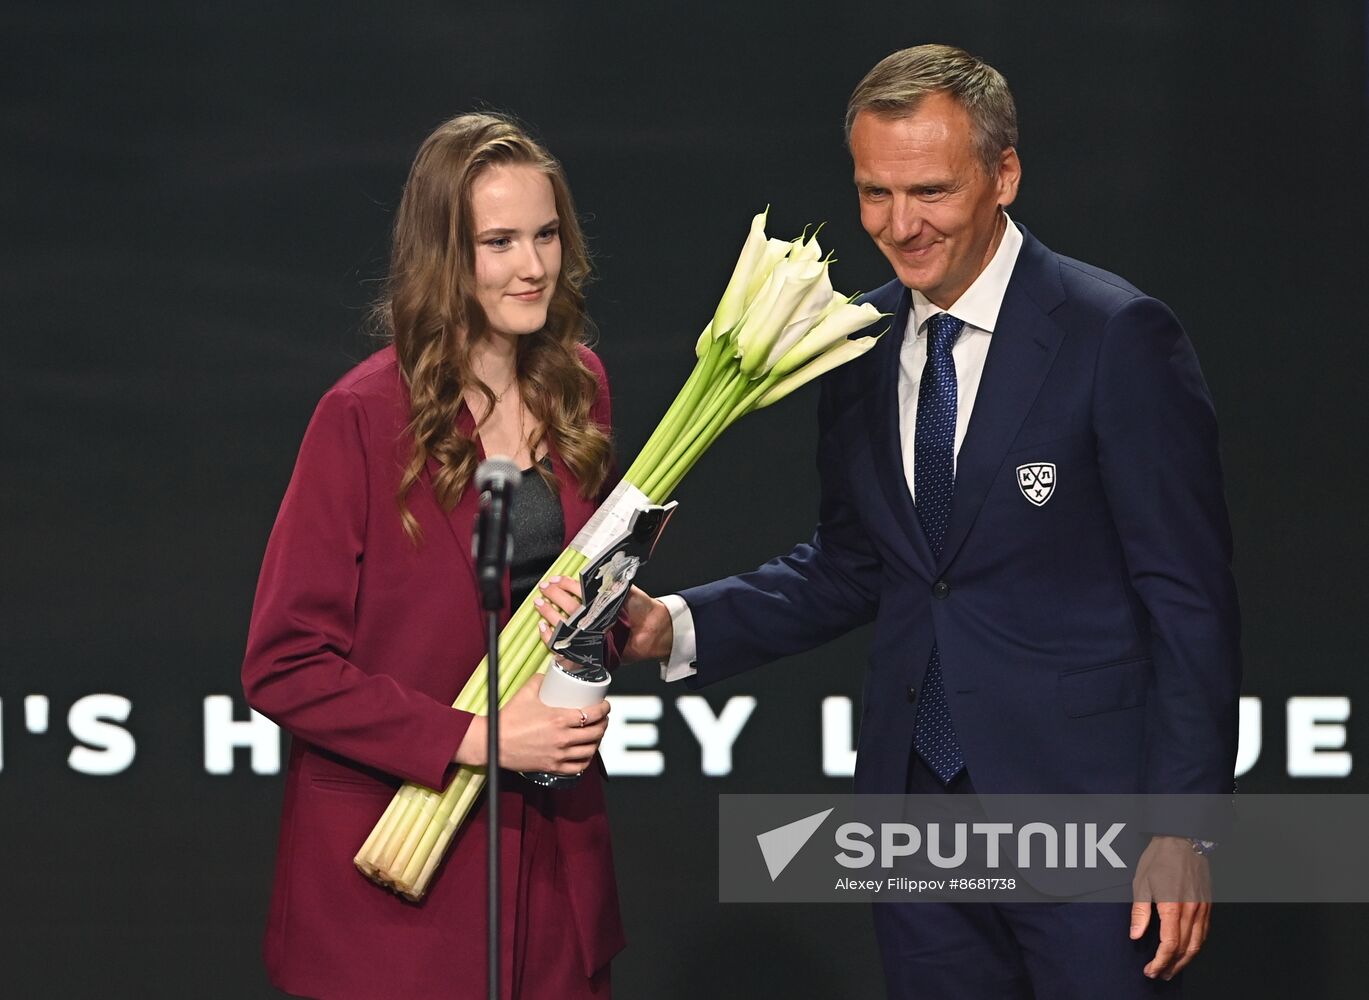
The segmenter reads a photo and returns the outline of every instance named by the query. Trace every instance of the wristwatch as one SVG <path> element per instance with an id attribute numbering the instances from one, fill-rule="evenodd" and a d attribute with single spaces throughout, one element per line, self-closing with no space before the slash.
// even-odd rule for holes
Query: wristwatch
<path id="1" fill-rule="evenodd" d="M 1212 854 L 1218 845 L 1216 841 L 1197 839 L 1199 838 L 1187 838 L 1193 852 L 1198 855 L 1206 857 Z"/>

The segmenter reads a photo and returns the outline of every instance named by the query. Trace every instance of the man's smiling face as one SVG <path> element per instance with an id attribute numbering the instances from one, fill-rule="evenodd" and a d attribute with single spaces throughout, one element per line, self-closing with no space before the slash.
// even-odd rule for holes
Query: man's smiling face
<path id="1" fill-rule="evenodd" d="M 972 121 L 967 111 L 951 96 L 937 92 L 926 97 L 912 114 L 897 118 L 882 117 L 868 110 L 861 112 L 852 124 L 850 142 L 863 226 L 887 258 L 904 286 L 918 290 L 941 309 L 952 305 L 984 269 L 997 247 L 1002 208 L 1013 203 L 1020 179 L 1020 166 L 1014 149 L 1002 151 L 995 175 L 988 174 L 974 146 Z"/>

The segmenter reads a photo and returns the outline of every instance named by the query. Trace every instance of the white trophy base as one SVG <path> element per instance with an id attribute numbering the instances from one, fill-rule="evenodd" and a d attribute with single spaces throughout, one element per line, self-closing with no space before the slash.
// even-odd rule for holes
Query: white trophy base
<path id="1" fill-rule="evenodd" d="M 586 679 L 570 672 L 553 660 L 545 673 L 539 695 L 541 702 L 552 707 L 583 709 L 599 703 L 604 699 L 612 678 L 605 669 L 592 670 L 587 673 L 595 679 Z M 579 779 L 580 775 L 560 775 L 543 772 L 522 772 L 524 778 L 543 787 L 560 788 L 573 786 Z"/>

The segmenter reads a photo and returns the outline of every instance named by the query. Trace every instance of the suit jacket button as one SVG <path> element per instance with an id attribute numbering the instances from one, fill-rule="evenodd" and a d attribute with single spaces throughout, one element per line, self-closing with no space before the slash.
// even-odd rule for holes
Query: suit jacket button
<path id="1" fill-rule="evenodd" d="M 945 599 L 949 594 L 951 589 L 949 584 L 944 579 L 936 581 L 932 589 L 933 596 L 938 599 Z"/>
<path id="2" fill-rule="evenodd" d="M 917 686 L 909 685 L 907 689 L 907 698 L 909 702 L 915 702 L 917 697 Z"/>

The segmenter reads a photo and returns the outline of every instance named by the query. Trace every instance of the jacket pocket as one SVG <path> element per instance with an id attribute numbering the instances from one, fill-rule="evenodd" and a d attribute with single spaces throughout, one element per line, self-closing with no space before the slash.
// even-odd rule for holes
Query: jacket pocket
<path id="1" fill-rule="evenodd" d="M 380 772 L 359 765 L 351 766 L 344 765 L 327 758 L 314 758 L 308 761 L 304 776 L 312 787 L 324 791 L 381 796 L 392 796 L 399 788 L 399 782 Z"/>
<path id="2" fill-rule="evenodd" d="M 321 791 L 382 797 L 391 797 L 397 789 L 386 784 L 367 779 L 353 780 L 331 776 L 314 776 L 309 779 L 312 787 Z"/>
<path id="3" fill-rule="evenodd" d="M 1058 676 L 1058 691 L 1060 703 L 1066 715 L 1072 717 L 1082 717 L 1144 705 L 1151 669 L 1150 658 L 1142 657 L 1063 671 Z"/>

